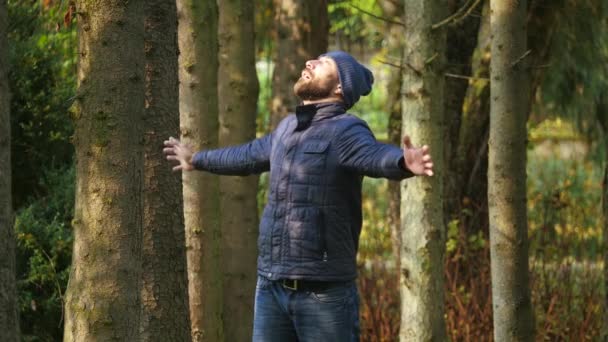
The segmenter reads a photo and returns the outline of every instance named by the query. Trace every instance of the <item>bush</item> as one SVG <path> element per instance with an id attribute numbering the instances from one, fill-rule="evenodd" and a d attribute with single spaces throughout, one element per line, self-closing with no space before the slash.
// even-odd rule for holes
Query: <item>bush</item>
<path id="1" fill-rule="evenodd" d="M 42 185 L 49 190 L 49 195 L 38 199 L 16 213 L 15 230 L 17 241 L 17 281 L 22 335 L 23 341 L 61 341 L 63 333 L 63 295 L 67 286 L 73 239 L 70 227 L 73 215 L 74 195 L 74 167 L 51 170 L 43 178 Z"/>

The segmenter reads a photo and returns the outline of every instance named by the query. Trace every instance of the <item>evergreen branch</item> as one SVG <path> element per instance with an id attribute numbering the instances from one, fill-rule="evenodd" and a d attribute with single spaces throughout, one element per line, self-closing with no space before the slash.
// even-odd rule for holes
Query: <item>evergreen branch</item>
<path id="1" fill-rule="evenodd" d="M 397 21 L 382 17 L 378 16 L 359 7 L 353 4 L 350 4 L 350 6 L 361 12 L 370 16 L 376 19 L 390 23 L 402 26 L 404 26 L 406 25 L 402 22 Z"/>

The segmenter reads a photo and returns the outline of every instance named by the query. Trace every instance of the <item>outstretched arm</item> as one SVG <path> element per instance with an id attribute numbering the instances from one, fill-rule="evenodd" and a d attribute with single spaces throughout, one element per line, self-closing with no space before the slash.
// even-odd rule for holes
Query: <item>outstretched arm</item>
<path id="1" fill-rule="evenodd" d="M 167 156 L 167 160 L 174 160 L 180 162 L 172 169 L 189 171 L 194 169 L 201 170 L 223 175 L 246 175 L 268 171 L 270 167 L 271 135 L 267 135 L 260 138 L 241 145 L 210 150 L 201 151 L 194 153 L 192 148 L 184 144 L 180 143 L 177 139 L 171 138 L 165 142 L 164 152 Z"/>
<path id="2" fill-rule="evenodd" d="M 419 148 L 413 146 L 408 136 L 404 136 L 404 149 L 391 145 L 377 142 L 371 131 L 363 122 L 353 125 L 343 132 L 338 146 L 341 165 L 355 172 L 372 177 L 382 177 L 395 180 L 399 180 L 416 175 L 426 175 L 431 176 L 433 166 L 428 146 L 424 146 Z"/>

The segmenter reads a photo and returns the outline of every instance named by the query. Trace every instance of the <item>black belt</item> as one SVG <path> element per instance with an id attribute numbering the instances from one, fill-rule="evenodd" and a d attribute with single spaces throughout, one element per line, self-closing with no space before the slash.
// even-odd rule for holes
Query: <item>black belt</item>
<path id="1" fill-rule="evenodd" d="M 303 280 L 285 279 L 281 279 L 277 281 L 281 286 L 287 289 L 294 291 L 320 291 L 334 287 L 345 285 L 351 281 L 313 281 Z"/>

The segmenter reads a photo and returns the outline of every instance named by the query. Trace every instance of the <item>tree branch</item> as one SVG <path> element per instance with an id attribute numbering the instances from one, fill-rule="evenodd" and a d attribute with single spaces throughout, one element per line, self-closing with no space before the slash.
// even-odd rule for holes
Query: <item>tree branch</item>
<path id="1" fill-rule="evenodd" d="M 448 24 L 452 25 L 457 23 L 461 21 L 469 15 L 472 11 L 482 0 L 467 0 L 467 2 L 453 14 L 440 22 L 431 26 L 431 29 L 434 30 Z M 472 4 L 471 3 L 472 1 L 476 1 Z"/>
<path id="2" fill-rule="evenodd" d="M 406 25 L 402 22 L 397 21 L 393 20 L 378 16 L 374 14 L 362 9 L 359 7 L 353 4 L 350 4 L 350 6 L 365 14 L 366 14 L 376 19 L 384 21 L 390 23 L 402 26 L 404 26 Z"/>

